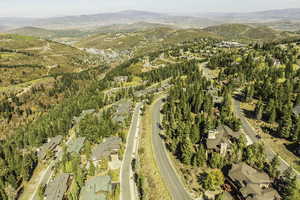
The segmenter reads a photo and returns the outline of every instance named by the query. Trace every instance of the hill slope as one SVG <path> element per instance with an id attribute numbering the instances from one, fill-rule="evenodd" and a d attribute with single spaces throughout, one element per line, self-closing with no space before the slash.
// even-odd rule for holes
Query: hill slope
<path id="1" fill-rule="evenodd" d="M 158 28 L 148 29 L 144 31 L 131 32 L 121 33 L 108 33 L 96 34 L 92 36 L 84 38 L 75 45 L 81 48 L 95 48 L 99 50 L 106 50 L 111 49 L 115 51 L 123 51 L 128 50 L 132 51 L 137 54 L 159 48 L 163 48 L 170 44 L 174 44 L 182 42 L 188 40 L 192 40 L 198 38 L 210 37 L 213 38 L 221 38 L 213 33 L 209 33 L 199 29 L 175 29 L 167 27 L 160 27 Z"/>
<path id="2" fill-rule="evenodd" d="M 88 67 L 86 63 L 89 58 L 88 54 L 76 48 L 61 44 L 56 42 L 44 40 L 28 36 L 23 36 L 8 34 L 0 34 L 0 87 L 13 85 L 30 81 L 54 74 L 58 73 L 75 72 L 80 71 Z"/>
<path id="3" fill-rule="evenodd" d="M 256 27 L 248 25 L 242 24 L 224 24 L 222 25 L 214 26 L 205 28 L 204 30 L 218 35 L 230 40 L 264 40 L 264 41 L 281 39 L 294 35 L 278 31 L 277 31 L 265 26 L 260 26 Z"/>

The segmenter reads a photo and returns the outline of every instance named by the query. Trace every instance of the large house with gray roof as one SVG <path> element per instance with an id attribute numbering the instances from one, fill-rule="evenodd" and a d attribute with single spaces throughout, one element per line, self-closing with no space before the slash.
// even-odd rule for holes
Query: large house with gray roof
<path id="1" fill-rule="evenodd" d="M 106 200 L 107 193 L 110 193 L 112 190 L 112 186 L 111 177 L 109 176 L 95 176 L 97 177 L 93 177 L 86 181 L 85 186 L 81 189 L 80 196 L 79 200 Z"/>
<path id="2" fill-rule="evenodd" d="M 111 154 L 116 153 L 120 150 L 122 141 L 121 138 L 113 136 L 106 139 L 105 140 L 103 143 L 99 144 L 93 149 L 91 159 L 95 162 L 99 161 L 110 156 Z"/>
<path id="3" fill-rule="evenodd" d="M 84 146 L 85 138 L 83 137 L 79 137 L 74 139 L 68 144 L 67 151 L 70 153 L 79 153 L 83 146 Z"/>
<path id="4" fill-rule="evenodd" d="M 280 196 L 277 191 L 269 185 L 273 182 L 272 181 L 269 176 L 265 173 L 264 172 L 260 172 L 245 163 L 240 163 L 238 164 L 234 164 L 228 174 L 228 176 L 232 184 L 238 189 L 240 194 L 243 199 L 248 200 L 276 200 L 281 199 Z"/>

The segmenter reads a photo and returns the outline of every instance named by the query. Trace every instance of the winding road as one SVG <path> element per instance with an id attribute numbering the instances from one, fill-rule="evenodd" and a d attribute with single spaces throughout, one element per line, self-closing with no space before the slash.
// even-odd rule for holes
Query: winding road
<path id="1" fill-rule="evenodd" d="M 237 99 L 233 99 L 234 109 L 235 115 L 239 118 L 241 119 L 242 127 L 246 135 L 247 139 L 251 141 L 251 143 L 256 143 L 260 140 L 256 137 L 257 133 L 250 123 L 249 123 L 244 114 L 244 113 L 241 108 L 240 104 L 241 102 Z M 281 173 L 285 171 L 287 169 L 291 167 L 292 166 L 279 156 L 279 160 L 280 164 L 278 169 Z M 201 67 L 199 68 L 203 70 L 203 74 L 207 79 L 211 79 L 215 77 L 211 74 L 211 71 L 206 67 L 207 63 L 202 63 Z M 276 153 L 274 152 L 270 146 L 264 145 L 266 155 L 268 160 L 271 161 L 276 155 Z M 299 177 L 300 179 L 300 173 L 294 169 L 292 168 L 298 179 Z"/>
<path id="2" fill-rule="evenodd" d="M 240 101 L 235 99 L 234 100 L 234 106 L 236 115 L 241 119 L 243 129 L 246 134 L 251 140 L 254 144 L 255 143 L 259 142 L 259 139 L 257 138 L 256 137 L 257 134 L 255 130 L 252 126 L 248 121 L 244 115 L 244 113 L 241 108 L 240 105 Z M 279 164 L 278 170 L 282 173 L 286 170 L 291 167 L 288 163 L 279 156 Z M 272 149 L 270 146 L 264 145 L 265 153 L 268 160 L 271 161 L 276 155 L 276 154 Z M 300 173 L 293 169 L 294 172 L 297 176 L 297 178 L 300 178 Z"/>
<path id="3" fill-rule="evenodd" d="M 158 166 L 162 177 L 165 182 L 168 189 L 171 195 L 173 200 L 191 200 L 193 199 L 190 195 L 185 189 L 184 186 L 176 172 L 176 171 L 172 165 L 172 162 L 168 156 L 166 148 L 164 144 L 164 142 L 160 136 L 160 113 L 161 107 L 163 103 L 163 98 L 160 98 L 159 100 L 155 102 L 153 107 L 152 114 L 152 135 L 153 133 L 152 141 L 154 149 L 155 157 Z"/>
<path id="4" fill-rule="evenodd" d="M 142 107 L 142 103 L 138 103 L 135 108 L 132 119 L 131 125 L 127 138 L 127 143 L 123 161 L 121 169 L 120 181 L 121 189 L 120 200 L 135 200 L 136 198 L 135 187 L 133 178 L 132 165 L 131 166 L 132 161 L 137 149 L 136 147 L 139 129 L 141 109 Z"/>

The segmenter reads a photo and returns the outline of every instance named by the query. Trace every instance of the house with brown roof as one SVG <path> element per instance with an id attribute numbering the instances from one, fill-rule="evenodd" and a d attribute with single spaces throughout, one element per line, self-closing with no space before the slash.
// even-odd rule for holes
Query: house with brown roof
<path id="1" fill-rule="evenodd" d="M 225 155 L 231 144 L 233 140 L 235 140 L 239 138 L 241 134 L 240 132 L 235 132 L 227 126 L 221 125 L 219 126 L 218 126 L 216 130 L 213 130 L 209 131 L 208 136 L 206 141 L 206 145 L 208 150 L 221 153 L 223 155 Z"/>
<path id="2" fill-rule="evenodd" d="M 265 173 L 264 172 L 260 172 L 245 163 L 241 163 L 237 164 L 234 164 L 228 174 L 228 176 L 231 182 L 239 191 L 243 199 L 248 200 L 274 200 L 281 199 L 280 196 L 277 191 L 269 185 L 273 182 L 272 181 L 269 176 Z"/>

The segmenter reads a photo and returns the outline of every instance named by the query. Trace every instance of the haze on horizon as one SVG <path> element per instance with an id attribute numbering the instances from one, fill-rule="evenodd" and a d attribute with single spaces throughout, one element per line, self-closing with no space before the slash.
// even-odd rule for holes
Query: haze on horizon
<path id="1" fill-rule="evenodd" d="M 192 0 L 178 1 L 174 4 L 174 0 L 113 0 L 106 1 L 102 0 L 50 0 L 46 1 L 36 0 L 17 0 L 6 0 L 4 1 L 0 1 L 0 17 L 47 17 L 60 16 L 73 15 L 90 14 L 108 12 L 112 12 L 124 10 L 140 10 L 158 12 L 162 12 L 182 14 L 212 12 L 248 12 L 274 9 L 295 8 L 300 8 L 300 0 Z"/>

